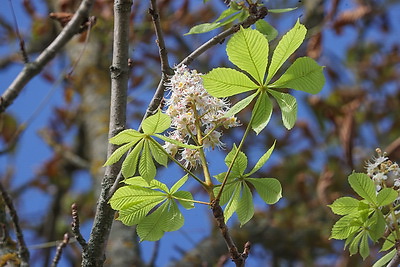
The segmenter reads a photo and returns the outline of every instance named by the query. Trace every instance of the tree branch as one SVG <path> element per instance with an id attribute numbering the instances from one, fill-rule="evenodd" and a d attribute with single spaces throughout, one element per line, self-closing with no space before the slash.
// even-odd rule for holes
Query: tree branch
<path id="1" fill-rule="evenodd" d="M 46 64 L 53 59 L 56 55 L 74 35 L 81 31 L 81 25 L 88 19 L 89 13 L 93 4 L 94 0 L 83 0 L 78 9 L 71 20 L 55 39 L 38 57 L 35 61 L 26 64 L 22 70 L 0 98 L 0 113 L 4 112 L 13 102 L 18 96 L 28 82 L 35 76 L 40 73 Z"/>
<path id="2" fill-rule="evenodd" d="M 77 241 L 81 246 L 83 250 L 86 250 L 87 248 L 87 243 L 85 239 L 83 237 L 80 231 L 80 223 L 78 213 L 78 207 L 76 203 L 73 203 L 71 207 L 72 213 L 72 218 L 71 229 L 74 236 Z"/>
<path id="3" fill-rule="evenodd" d="M 56 250 L 56 254 L 53 260 L 51 265 L 52 267 L 56 267 L 58 264 L 62 254 L 63 249 L 68 245 L 69 241 L 69 237 L 68 233 L 65 233 L 64 236 L 63 241 L 58 245 Z"/>
<path id="4" fill-rule="evenodd" d="M 127 94 L 129 70 L 128 66 L 129 50 L 129 45 L 130 13 L 132 4 L 132 0 L 116 0 L 114 3 L 114 37 L 112 66 L 110 67 L 111 77 L 111 98 L 110 109 L 109 138 L 113 137 L 119 132 L 125 128 L 126 120 L 126 112 Z M 87 249 L 83 250 L 82 261 L 82 266 L 102 266 L 105 260 L 105 250 L 113 221 L 115 212 L 109 205 L 107 196 L 121 168 L 121 164 L 114 164 L 106 167 L 93 225 Z M 107 153 L 108 157 L 116 150 L 117 146 L 109 144 Z"/>
<path id="5" fill-rule="evenodd" d="M 18 243 L 18 251 L 19 257 L 21 260 L 21 266 L 29 266 L 29 251 L 26 246 L 23 235 L 22 230 L 19 224 L 19 220 L 18 216 L 11 199 L 10 197 L 3 186 L 1 182 L 0 184 L 0 192 L 3 199 L 9 210 L 12 222 L 14 226 L 17 239 Z"/>

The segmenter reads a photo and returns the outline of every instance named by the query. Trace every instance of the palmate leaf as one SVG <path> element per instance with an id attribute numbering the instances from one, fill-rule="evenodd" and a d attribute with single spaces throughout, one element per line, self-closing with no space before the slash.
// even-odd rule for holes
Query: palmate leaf
<path id="1" fill-rule="evenodd" d="M 282 121 L 284 125 L 288 130 L 292 129 L 297 119 L 297 103 L 295 97 L 291 96 L 290 94 L 278 92 L 277 91 L 269 90 L 268 92 L 275 98 L 281 110 L 282 117 Z"/>
<path id="2" fill-rule="evenodd" d="M 266 81 L 265 85 L 269 82 L 283 64 L 296 49 L 300 46 L 304 39 L 307 31 L 304 25 L 300 24 L 299 19 L 292 29 L 285 34 L 280 41 L 277 46 L 273 54 Z"/>
<path id="3" fill-rule="evenodd" d="M 332 209 L 332 212 L 338 215 L 345 215 L 352 214 L 358 211 L 360 201 L 354 198 L 350 197 L 342 197 L 338 199 L 336 199 L 331 205 L 327 205 Z"/>
<path id="4" fill-rule="evenodd" d="M 352 173 L 348 178 L 349 183 L 350 185 L 357 194 L 369 202 L 369 203 L 377 205 L 377 198 L 375 189 L 375 185 L 371 178 L 367 175 L 363 173 Z"/>
<path id="5" fill-rule="evenodd" d="M 220 201 L 220 205 L 225 205 L 230 199 L 233 194 L 236 187 L 237 182 L 233 182 L 231 183 L 227 183 L 225 186 L 221 195 Z M 217 195 L 220 189 L 220 187 L 215 187 L 214 190 L 213 189 L 215 195 Z"/>
<path id="6" fill-rule="evenodd" d="M 128 179 L 125 179 L 123 182 L 128 185 L 133 185 L 137 186 L 142 187 L 153 189 L 158 189 L 165 192 L 166 193 L 170 192 L 169 191 L 168 187 L 163 183 L 159 181 L 154 179 L 149 183 L 141 177 L 140 176 L 136 176 Z"/>
<path id="7" fill-rule="evenodd" d="M 227 68 L 215 68 L 208 73 L 202 76 L 204 87 L 209 94 L 215 97 L 226 97 L 257 89 L 260 85 L 255 84 L 248 76 L 243 73 L 233 69 Z"/>
<path id="8" fill-rule="evenodd" d="M 363 259 L 364 260 L 369 256 L 370 252 L 368 241 L 368 237 L 367 235 L 363 235 L 361 239 L 360 245 L 359 252 Z"/>
<path id="9" fill-rule="evenodd" d="M 240 227 L 241 227 L 246 223 L 253 217 L 254 213 L 254 208 L 252 194 L 249 187 L 246 183 L 242 183 L 241 197 L 238 203 L 238 205 L 236 211 L 238 218 L 240 222 Z"/>
<path id="10" fill-rule="evenodd" d="M 386 222 L 384 217 L 381 211 L 380 210 L 376 210 L 372 215 L 368 221 L 366 223 L 367 227 L 366 227 L 369 237 L 375 242 L 384 235 L 385 230 L 386 226 Z"/>
<path id="11" fill-rule="evenodd" d="M 150 184 L 150 183 L 154 178 L 156 174 L 156 168 L 152 158 L 151 153 L 149 146 L 149 140 L 145 140 L 145 141 L 140 159 L 139 164 L 139 172 L 140 176 Z"/>
<path id="12" fill-rule="evenodd" d="M 156 162 L 163 166 L 167 167 L 168 161 L 168 157 L 162 147 L 161 147 L 157 144 L 154 143 L 156 142 L 152 137 L 149 143 L 148 142 L 152 156 Z"/>
<path id="13" fill-rule="evenodd" d="M 268 204 L 275 204 L 282 196 L 282 188 L 280 183 L 277 179 L 273 178 L 245 178 L 246 181 L 252 183 L 255 188 L 257 192 L 264 201 Z"/>
<path id="14" fill-rule="evenodd" d="M 142 201 L 138 203 L 131 203 L 121 210 L 119 210 L 118 217 L 117 219 L 121 221 L 124 225 L 131 226 L 137 224 L 156 206 L 165 200 L 165 196 L 159 196 L 153 198 Z"/>
<path id="15" fill-rule="evenodd" d="M 144 142 L 143 138 L 133 149 L 132 152 L 129 153 L 122 164 L 122 166 L 121 170 L 124 177 L 127 178 L 131 177 L 135 174 L 137 166 L 138 158 L 139 160 L 140 151 L 142 150 Z"/>
<path id="16" fill-rule="evenodd" d="M 262 92 L 258 98 L 255 104 L 252 114 L 253 118 L 252 123 L 252 128 L 256 133 L 257 135 L 265 128 L 269 121 L 271 117 L 272 111 L 272 103 L 267 93 L 263 92 Z"/>
<path id="17" fill-rule="evenodd" d="M 109 141 L 111 144 L 120 145 L 130 142 L 136 142 L 144 137 L 143 133 L 141 133 L 135 130 L 131 129 L 127 129 L 123 131 L 122 131 L 113 137 L 109 139 Z"/>
<path id="18" fill-rule="evenodd" d="M 268 160 L 274 149 L 276 142 L 275 140 L 273 144 L 264 155 L 260 157 L 260 158 L 253 168 L 250 172 L 245 175 L 248 176 L 249 176 L 253 174 L 259 170 Z"/>
<path id="19" fill-rule="evenodd" d="M 319 93 L 322 89 L 325 83 L 325 78 L 323 72 L 323 67 L 316 62 L 312 59 L 308 57 L 301 57 L 296 60 L 286 71 L 278 80 L 267 86 L 270 88 L 289 88 L 302 91 L 313 94 Z"/>
<path id="20" fill-rule="evenodd" d="M 382 190 L 378 192 L 377 197 L 378 206 L 383 206 L 388 205 L 394 202 L 398 196 L 398 192 L 395 190 L 391 188 L 383 188 Z"/>
<path id="21" fill-rule="evenodd" d="M 359 245 L 362 238 L 362 237 L 366 235 L 366 233 L 362 231 L 358 233 L 350 243 L 349 248 L 350 255 L 353 255 L 357 253 L 359 249 Z"/>
<path id="22" fill-rule="evenodd" d="M 142 126 L 143 132 L 150 135 L 156 133 L 160 133 L 164 131 L 170 127 L 171 123 L 171 119 L 168 115 L 164 114 L 160 109 L 154 115 L 150 116 L 143 121 Z"/>
<path id="23" fill-rule="evenodd" d="M 133 142 L 125 144 L 114 151 L 104 164 L 103 166 L 106 166 L 111 165 L 119 161 L 124 154 L 133 146 L 134 146 L 136 142 L 134 140 Z"/>
<path id="24" fill-rule="evenodd" d="M 331 238 L 337 239 L 341 240 L 346 239 L 352 234 L 362 228 L 358 225 L 355 225 L 354 221 L 357 220 L 357 215 L 350 214 L 345 216 L 344 216 L 337 221 L 334 225 L 331 232 Z"/>
<path id="25" fill-rule="evenodd" d="M 133 205 L 134 204 L 138 204 L 141 202 L 145 202 L 149 200 L 154 199 L 165 198 L 166 194 L 162 192 L 153 190 L 151 189 L 138 186 L 131 185 L 129 186 L 124 186 L 118 189 L 114 194 L 109 201 L 112 208 L 116 210 L 120 210 Z"/>
<path id="26" fill-rule="evenodd" d="M 187 175 L 189 174 L 186 174 L 173 185 L 170 190 L 170 193 L 173 194 L 179 190 L 183 184 L 187 181 L 189 176 Z"/>
<path id="27" fill-rule="evenodd" d="M 268 62 L 268 54 L 269 48 L 268 41 L 259 31 L 250 29 L 251 28 L 244 29 L 242 26 L 239 31 L 228 41 L 226 49 L 229 60 L 238 67 L 243 70 L 250 74 L 259 84 L 263 84 L 264 78 L 265 73 Z"/>

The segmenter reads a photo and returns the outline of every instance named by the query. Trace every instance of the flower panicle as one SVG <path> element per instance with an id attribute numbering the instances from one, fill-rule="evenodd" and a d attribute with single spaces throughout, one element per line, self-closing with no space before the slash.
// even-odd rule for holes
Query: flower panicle
<path id="1" fill-rule="evenodd" d="M 184 143 L 191 144 L 198 142 L 198 130 L 195 123 L 200 124 L 201 134 L 200 138 L 204 148 L 224 148 L 224 143 L 220 140 L 222 135 L 222 131 L 216 129 L 222 125 L 225 129 L 241 125 L 235 116 L 227 117 L 225 115 L 230 108 L 229 100 L 216 98 L 208 94 L 203 85 L 202 74 L 194 70 L 189 70 L 184 64 L 176 69 L 174 74 L 166 85 L 169 91 L 169 97 L 166 101 L 166 114 L 170 116 L 172 121 L 171 127 L 175 130 L 169 133 L 169 137 Z M 198 151 L 186 148 L 179 150 L 176 145 L 166 142 L 164 148 L 172 155 L 180 154 L 182 160 L 186 167 L 196 167 L 200 162 L 200 156 Z"/>

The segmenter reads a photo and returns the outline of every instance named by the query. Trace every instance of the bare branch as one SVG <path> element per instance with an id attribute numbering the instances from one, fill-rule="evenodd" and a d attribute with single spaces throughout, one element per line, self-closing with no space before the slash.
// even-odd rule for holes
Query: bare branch
<path id="1" fill-rule="evenodd" d="M 129 55 L 129 45 L 130 13 L 132 4 L 132 0 L 116 0 L 114 3 L 114 37 L 112 66 L 110 67 L 111 77 L 111 98 L 110 109 L 109 138 L 113 137 L 125 128 L 126 120 L 126 113 L 127 93 L 129 73 L 128 61 Z M 105 174 L 102 181 L 102 185 L 92 229 L 88 244 L 88 248 L 83 251 L 82 260 L 82 266 L 102 266 L 105 260 L 105 250 L 113 221 L 115 212 L 109 205 L 108 200 L 109 191 L 113 184 L 121 168 L 121 164 L 114 164 L 106 167 Z M 108 157 L 116 150 L 117 146 L 109 144 L 107 154 Z"/>
<path id="2" fill-rule="evenodd" d="M 25 43 L 20 33 L 18 25 L 17 20 L 12 2 L 13 1 L 9 0 L 10 5 L 13 18 L 14 25 L 16 34 L 19 40 L 20 48 L 21 53 L 24 61 L 24 63 L 28 63 L 29 61 L 28 55 L 25 48 Z"/>
<path id="3" fill-rule="evenodd" d="M 89 12 L 93 4 L 94 0 L 83 0 L 78 9 L 71 20 L 52 43 L 40 54 L 36 60 L 30 63 L 26 64 L 22 70 L 0 98 L 0 113 L 4 112 L 8 106 L 10 106 L 20 93 L 28 82 L 35 76 L 40 73 L 46 64 L 53 59 L 56 55 L 74 35 L 80 32 L 82 23 L 88 20 Z"/>
<path id="4" fill-rule="evenodd" d="M 18 253 L 21 260 L 21 266 L 28 266 L 29 264 L 29 251 L 26 246 L 23 235 L 22 230 L 19 224 L 19 220 L 18 216 L 11 199 L 10 197 L 3 186 L 1 182 L 0 184 L 0 192 L 3 199 L 9 210 L 12 222 L 14 226 L 17 239 L 18 243 Z"/>
<path id="5" fill-rule="evenodd" d="M 83 249 L 84 251 L 87 247 L 87 243 L 85 239 L 83 237 L 80 231 L 80 224 L 78 212 L 78 207 L 76 203 L 73 203 L 71 207 L 72 211 L 72 218 L 71 229 L 74 236 L 77 241 L 81 246 Z"/>
<path id="6" fill-rule="evenodd" d="M 68 233 L 65 233 L 64 236 L 63 240 L 57 247 L 56 254 L 51 265 L 52 267 L 56 267 L 57 266 L 62 254 L 63 248 L 65 248 L 69 242 L 69 237 Z"/>

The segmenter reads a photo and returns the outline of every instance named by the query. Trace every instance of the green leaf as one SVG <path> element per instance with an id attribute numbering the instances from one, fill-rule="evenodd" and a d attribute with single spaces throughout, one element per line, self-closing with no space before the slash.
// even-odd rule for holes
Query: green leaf
<path id="1" fill-rule="evenodd" d="M 253 174 L 259 170 L 268 160 L 274 149 L 276 143 L 276 139 L 273 144 L 264 155 L 262 155 L 256 164 L 253 168 L 246 176 L 249 176 Z"/>
<path id="2" fill-rule="evenodd" d="M 247 184 L 243 183 L 243 187 L 241 192 L 242 194 L 237 207 L 236 212 L 238 216 L 238 218 L 240 222 L 240 227 L 241 227 L 246 223 L 253 217 L 254 213 L 254 208 L 252 196 L 250 189 Z"/>
<path id="3" fill-rule="evenodd" d="M 264 201 L 268 204 L 275 204 L 282 196 L 282 188 L 280 183 L 277 179 L 273 178 L 246 178 L 245 180 L 251 183 L 255 188 L 257 192 Z"/>
<path id="4" fill-rule="evenodd" d="M 259 84 L 263 84 L 264 78 L 265 73 L 268 62 L 268 55 L 269 47 L 268 40 L 258 31 L 250 28 L 244 29 L 242 26 L 239 31 L 228 41 L 226 50 L 229 60 L 238 67 L 243 70 L 250 74 Z"/>
<path id="5" fill-rule="evenodd" d="M 259 93 L 254 93 L 241 100 L 238 102 L 228 110 L 224 116 L 224 117 L 228 118 L 236 114 L 248 106 L 252 101 L 258 94 Z"/>
<path id="6" fill-rule="evenodd" d="M 385 206 L 390 204 L 394 202 L 398 196 L 398 192 L 395 190 L 391 188 L 384 188 L 377 194 L 377 198 L 378 206 Z"/>
<path id="7" fill-rule="evenodd" d="M 361 240 L 360 245 L 359 251 L 361 256 L 362 256 L 363 260 L 369 256 L 370 252 L 369 246 L 368 243 L 368 237 L 367 235 L 363 235 Z"/>
<path id="8" fill-rule="evenodd" d="M 240 183 L 236 183 L 233 193 L 230 198 L 224 210 L 224 214 L 225 222 L 227 222 L 231 216 L 232 216 L 236 209 L 237 209 L 240 198 L 241 185 Z"/>
<path id="9" fill-rule="evenodd" d="M 104 164 L 103 166 L 106 166 L 111 165 L 119 161 L 122 156 L 133 146 L 136 144 L 133 142 L 124 145 L 115 150 L 107 160 Z"/>
<path id="10" fill-rule="evenodd" d="M 394 247 L 395 246 L 396 232 L 391 232 L 389 236 L 388 236 L 384 242 L 380 251 L 380 252 L 389 250 L 390 249 Z"/>
<path id="11" fill-rule="evenodd" d="M 187 191 L 178 191 L 174 193 L 173 192 L 172 196 L 181 199 L 177 199 L 182 206 L 186 209 L 190 209 L 194 208 L 194 203 L 190 200 L 193 200 L 193 197 L 191 193 Z M 182 199 L 186 199 L 188 201 L 186 201 Z"/>
<path id="12" fill-rule="evenodd" d="M 170 127 L 171 123 L 171 118 L 167 115 L 163 113 L 162 112 L 160 108 L 155 115 L 150 116 L 143 121 L 142 126 L 143 131 L 145 134 L 149 134 L 160 133 L 164 131 Z"/>
<path id="13" fill-rule="evenodd" d="M 323 67 L 316 62 L 312 59 L 308 57 L 301 57 L 296 60 L 286 71 L 278 80 L 268 86 L 268 87 L 273 88 L 289 88 L 302 91 L 313 94 L 319 93 L 322 89 L 325 83 L 325 77 L 323 73 Z"/>
<path id="14" fill-rule="evenodd" d="M 259 86 L 252 81 L 248 76 L 243 73 L 233 69 L 227 68 L 215 68 L 208 73 L 202 76 L 204 86 L 207 92 L 211 95 L 215 97 L 226 97 L 257 89 Z"/>
<path id="15" fill-rule="evenodd" d="M 142 138 L 143 138 L 144 134 L 132 129 L 127 129 L 125 130 L 120 132 L 120 133 L 113 137 L 109 139 L 109 141 L 111 144 L 120 145 L 130 142 L 136 141 L 135 143 Z"/>
<path id="16" fill-rule="evenodd" d="M 384 217 L 381 211 L 380 210 L 376 210 L 372 215 L 370 219 L 367 222 L 367 230 L 370 237 L 374 242 L 378 241 L 379 239 L 383 237 L 385 230 L 386 226 L 386 222 Z"/>
<path id="17" fill-rule="evenodd" d="M 384 256 L 373 265 L 372 267 L 379 267 L 386 266 L 386 264 L 390 262 L 390 260 L 394 257 L 396 253 L 396 249 L 393 249 L 393 250 L 389 252 L 389 253 Z"/>
<path id="18" fill-rule="evenodd" d="M 140 158 L 139 167 L 139 173 L 143 179 L 147 181 L 150 184 L 151 181 L 155 178 L 156 174 L 156 168 L 152 158 L 149 146 L 149 142 L 147 139 L 143 146 L 142 154 Z"/>
<path id="19" fill-rule="evenodd" d="M 297 9 L 299 7 L 295 7 L 293 8 L 274 9 L 268 9 L 268 12 L 271 13 L 283 13 L 292 11 Z"/>
<path id="20" fill-rule="evenodd" d="M 362 238 L 365 234 L 364 232 L 359 232 L 354 238 L 350 244 L 349 249 L 350 255 L 353 255 L 357 253 L 359 249 L 359 244 Z"/>
<path id="21" fill-rule="evenodd" d="M 135 205 L 141 202 L 145 202 L 150 200 L 163 198 L 164 200 L 167 194 L 147 188 L 145 188 L 138 186 L 123 186 L 116 191 L 109 201 L 111 206 L 115 210 L 121 210 L 131 206 L 135 203 Z"/>
<path id="22" fill-rule="evenodd" d="M 240 10 L 235 9 L 231 7 L 229 8 L 224 10 L 220 15 L 215 21 L 216 22 L 223 20 L 228 17 L 235 13 L 236 13 Z"/>
<path id="23" fill-rule="evenodd" d="M 154 189 L 159 189 L 167 193 L 169 192 L 169 190 L 167 186 L 159 181 L 154 179 L 149 183 L 141 177 L 140 176 L 136 176 L 128 179 L 125 179 L 124 182 L 125 184 L 132 185 Z"/>
<path id="24" fill-rule="evenodd" d="M 187 35 L 205 33 L 211 31 L 218 28 L 219 27 L 223 25 L 221 25 L 222 23 L 220 22 L 214 22 L 210 23 L 207 23 L 196 25 L 189 30 L 190 31 L 186 33 L 183 35 Z"/>
<path id="25" fill-rule="evenodd" d="M 238 181 L 234 181 L 236 182 L 228 183 L 226 184 L 221 195 L 220 201 L 220 205 L 225 205 L 231 198 L 233 194 L 237 184 L 241 182 Z M 220 189 L 220 187 L 215 187 L 214 190 L 213 189 L 215 195 L 217 195 Z"/>
<path id="26" fill-rule="evenodd" d="M 255 104 L 252 114 L 253 118 L 252 125 L 251 125 L 253 130 L 255 131 L 257 135 L 265 128 L 269 121 L 271 117 L 272 111 L 272 103 L 267 93 L 263 92 L 262 92 L 258 98 Z"/>
<path id="27" fill-rule="evenodd" d="M 255 25 L 257 30 L 259 31 L 267 38 L 269 42 L 273 40 L 277 37 L 278 33 L 278 31 L 272 26 L 267 22 L 265 20 L 259 19 L 261 20 L 256 21 Z"/>
<path id="28" fill-rule="evenodd" d="M 185 144 L 174 139 L 172 139 L 168 137 L 158 134 L 154 134 L 152 135 L 160 139 L 161 139 L 166 142 L 169 142 L 178 146 L 181 147 L 192 149 L 198 149 L 202 147 L 200 146 Z"/>
<path id="29" fill-rule="evenodd" d="M 167 201 L 168 205 L 168 209 L 166 212 L 165 216 L 167 216 L 167 223 L 164 227 L 164 231 L 167 232 L 175 231 L 181 228 L 184 224 L 184 218 L 181 213 L 175 201 L 173 200 L 169 200 Z"/>
<path id="30" fill-rule="evenodd" d="M 331 232 L 331 236 L 330 238 L 338 239 L 340 240 L 348 238 L 349 236 L 360 229 L 360 226 L 356 225 L 353 225 L 353 222 L 358 218 L 354 215 L 346 215 L 339 219 L 334 225 Z"/>
<path id="31" fill-rule="evenodd" d="M 121 170 L 124 177 L 127 178 L 128 178 L 134 175 L 136 171 L 138 161 L 140 152 L 142 150 L 144 141 L 143 138 L 133 149 L 131 153 L 129 153 L 122 164 Z"/>
<path id="32" fill-rule="evenodd" d="M 338 199 L 336 199 L 331 205 L 327 205 L 332 209 L 332 212 L 338 215 L 344 215 L 353 214 L 357 212 L 358 212 L 359 204 L 360 201 L 354 198 L 350 197 L 342 197 Z"/>
<path id="33" fill-rule="evenodd" d="M 265 85 L 269 82 L 283 64 L 294 51 L 300 46 L 304 39 L 307 31 L 304 25 L 300 24 L 298 19 L 293 28 L 284 35 L 278 44 L 273 54 L 266 81 Z"/>
<path id="34" fill-rule="evenodd" d="M 155 140 L 151 138 L 153 140 L 150 140 L 149 145 L 152 156 L 155 160 L 158 163 L 166 167 L 168 163 L 168 157 L 166 153 L 161 146 L 154 143 L 155 142 L 156 142 Z"/>
<path id="35" fill-rule="evenodd" d="M 289 130 L 293 127 L 297 119 L 297 103 L 295 98 L 289 94 L 285 93 L 277 92 L 278 91 L 269 90 L 269 92 L 276 100 L 281 110 L 282 116 L 282 120 L 285 127 Z"/>
<path id="36" fill-rule="evenodd" d="M 143 218 L 137 226 L 136 228 L 138 236 L 140 237 L 140 241 L 146 240 L 151 241 L 157 241 L 163 236 L 165 231 L 165 227 L 168 223 L 168 213 L 166 213 L 168 210 L 168 202 L 164 202 L 161 206 L 149 215 Z"/>
<path id="37" fill-rule="evenodd" d="M 248 161 L 247 156 L 241 151 L 239 151 L 231 171 L 231 173 L 233 173 L 237 176 L 238 176 L 242 175 L 247 167 Z M 232 149 L 227 155 L 225 159 L 225 162 L 228 167 L 229 167 L 232 162 L 233 159 L 235 154 L 237 153 L 237 148 L 235 144 L 234 144 Z"/>
<path id="38" fill-rule="evenodd" d="M 363 173 L 352 173 L 348 178 L 349 183 L 350 185 L 357 194 L 372 204 L 377 205 L 377 199 L 374 182 L 372 180 L 369 176 Z"/>
<path id="39" fill-rule="evenodd" d="M 170 190 L 170 193 L 173 194 L 178 191 L 181 187 L 188 179 L 188 174 L 186 174 L 173 185 Z"/>
<path id="40" fill-rule="evenodd" d="M 151 210 L 160 203 L 165 200 L 165 196 L 160 196 L 158 197 L 152 198 L 145 201 L 142 201 L 138 203 L 132 203 L 122 210 L 119 211 L 117 219 L 121 221 L 124 225 L 131 226 L 140 223 L 140 222 L 150 211 Z"/>

